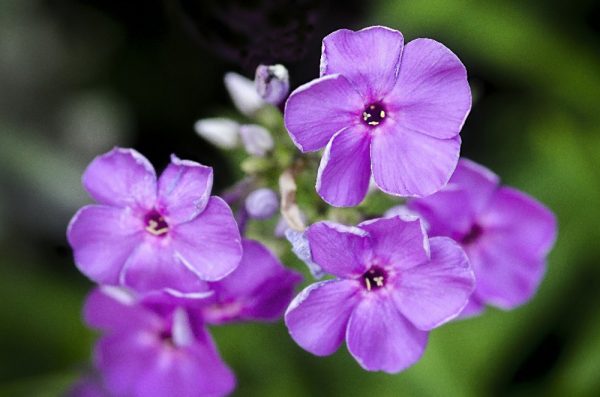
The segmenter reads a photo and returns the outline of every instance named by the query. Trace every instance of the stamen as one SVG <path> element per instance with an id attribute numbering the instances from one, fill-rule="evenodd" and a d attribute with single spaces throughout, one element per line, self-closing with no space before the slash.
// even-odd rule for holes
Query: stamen
<path id="1" fill-rule="evenodd" d="M 380 124 L 386 117 L 386 113 L 384 108 L 381 103 L 375 103 L 368 105 L 365 109 L 362 114 L 362 118 L 363 122 L 370 126 L 376 126 Z"/>
<path id="2" fill-rule="evenodd" d="M 155 210 L 146 215 L 145 220 L 146 225 L 145 230 L 149 233 L 155 236 L 161 236 L 165 235 L 168 231 L 169 227 L 163 216 Z"/>
<path id="3" fill-rule="evenodd" d="M 386 276 L 387 278 L 387 273 L 381 268 L 376 266 L 372 266 L 366 273 L 364 273 L 362 277 L 366 287 L 367 291 L 379 289 L 385 286 Z"/>

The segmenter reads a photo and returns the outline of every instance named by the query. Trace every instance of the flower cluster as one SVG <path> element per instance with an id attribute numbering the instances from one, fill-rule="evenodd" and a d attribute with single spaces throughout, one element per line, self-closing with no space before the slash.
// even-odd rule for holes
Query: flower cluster
<path id="1" fill-rule="evenodd" d="M 296 89 L 288 97 L 289 75 L 283 65 L 259 65 L 254 82 L 233 72 L 225 75 L 225 84 L 242 119 L 203 118 L 194 125 L 198 135 L 227 151 L 243 147 L 245 178 L 224 192 L 223 199 L 212 195 L 212 168 L 174 156 L 159 178 L 146 158 L 134 150 L 117 148 L 95 159 L 83 175 L 83 185 L 97 203 L 83 207 L 73 218 L 67 231 L 77 267 L 98 286 L 89 296 L 83 313 L 87 324 L 103 333 L 95 348 L 94 362 L 97 373 L 75 388 L 73 393 L 118 396 L 222 396 L 235 389 L 235 375 L 220 357 L 207 327 L 242 321 L 275 321 L 283 317 L 292 339 L 308 352 L 320 356 L 333 354 L 345 340 L 350 353 L 365 370 L 397 373 L 416 363 L 424 353 L 430 331 L 454 319 L 482 313 L 486 304 L 512 310 L 532 298 L 544 275 L 546 258 L 556 238 L 556 221 L 551 211 L 524 193 L 499 185 L 499 178 L 484 167 L 459 157 L 462 127 L 471 108 L 471 94 L 464 65 L 448 48 L 431 39 L 416 39 L 405 45 L 401 32 L 378 26 L 357 31 L 337 30 L 323 39 L 320 77 Z M 321 203 L 297 201 L 295 192 L 306 187 L 307 174 L 322 199 L 333 207 L 355 207 L 368 196 L 386 194 L 408 200 L 371 220 L 360 208 L 350 209 L 348 219 Z M 294 298 L 300 275 L 284 266 L 263 243 L 289 249 L 282 236 L 315 278 L 330 277 L 307 286 Z M 297 155 L 295 147 L 306 153 L 325 149 L 320 160 L 315 154 Z M 371 178 L 381 191 L 369 189 Z"/>

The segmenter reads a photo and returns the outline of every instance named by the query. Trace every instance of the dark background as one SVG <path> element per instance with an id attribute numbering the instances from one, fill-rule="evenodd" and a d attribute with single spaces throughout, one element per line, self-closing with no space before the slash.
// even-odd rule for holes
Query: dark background
<path id="1" fill-rule="evenodd" d="M 317 76 L 321 38 L 332 30 L 382 24 L 402 31 L 407 42 L 417 37 L 431 37 L 449 46 L 467 66 L 474 95 L 474 106 L 462 133 L 464 155 L 493 169 L 508 183 L 533 195 L 557 212 L 560 236 L 550 257 L 546 279 L 530 304 L 509 313 L 491 309 L 479 318 L 453 323 L 433 332 L 424 359 L 406 372 L 393 376 L 363 372 L 343 349 L 331 358 L 313 357 L 292 343 L 282 325 L 237 325 L 213 330 L 221 351 L 238 376 L 240 396 L 329 396 L 333 395 L 424 396 L 593 396 L 600 395 L 600 247 L 600 24 L 600 5 L 592 0 L 552 1 L 533 0 L 345 1 L 157 1 L 0 0 L 0 396 L 56 396 L 87 370 L 94 335 L 80 322 L 80 307 L 91 285 L 74 267 L 65 236 L 66 225 L 77 208 L 89 201 L 80 184 L 81 173 L 92 158 L 116 145 L 136 147 L 160 169 L 172 153 L 215 167 L 216 192 L 234 182 L 237 164 L 194 134 L 192 126 L 196 119 L 234 112 L 221 78 L 230 69 L 252 77 L 257 63 L 285 63 L 295 87 Z"/>

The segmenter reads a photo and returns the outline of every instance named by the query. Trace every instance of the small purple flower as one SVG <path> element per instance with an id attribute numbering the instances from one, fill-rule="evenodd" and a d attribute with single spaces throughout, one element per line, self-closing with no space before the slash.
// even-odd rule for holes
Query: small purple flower
<path id="1" fill-rule="evenodd" d="M 462 158 L 448 185 L 439 192 L 426 198 L 412 200 L 408 204 L 410 209 L 420 214 L 429 225 L 429 234 L 433 236 L 448 236 L 461 244 L 470 259 L 476 276 L 477 285 L 463 316 L 479 314 L 487 303 L 503 309 L 511 309 L 528 301 L 538 288 L 545 271 L 545 259 L 556 238 L 556 220 L 552 212 L 534 199 L 521 192 L 509 187 L 499 187 L 499 177 L 483 166 Z"/>
<path id="2" fill-rule="evenodd" d="M 279 201 L 276 193 L 272 189 L 266 188 L 261 188 L 256 190 L 255 190 L 248 195 L 245 201 L 245 208 L 251 218 L 263 220 L 271 218 L 279 209 Z"/>
<path id="3" fill-rule="evenodd" d="M 301 292 L 290 305 L 285 316 L 285 322 L 293 339 L 303 348 L 316 355 L 329 355 L 336 351 L 345 338 L 349 351 L 363 368 L 373 371 L 398 372 L 415 363 L 421 356 L 427 343 L 428 331 L 450 320 L 459 314 L 466 304 L 474 286 L 474 276 L 463 250 L 452 240 L 444 237 L 428 238 L 418 219 L 408 220 L 395 217 L 376 219 L 361 223 L 355 228 L 328 222 L 317 222 L 306 231 L 313 260 L 327 272 L 333 274 L 337 278 L 313 284 Z"/>
<path id="4" fill-rule="evenodd" d="M 83 273 L 97 283 L 127 286 L 138 291 L 166 290 L 174 294 L 195 294 L 206 290 L 206 282 L 223 278 L 237 267 L 242 255 L 241 238 L 230 208 L 222 199 L 210 195 L 213 177 L 212 168 L 172 156 L 171 162 L 157 181 L 155 171 L 147 159 L 133 149 L 116 148 L 96 158 L 89 166 L 83 176 L 84 187 L 99 204 L 84 206 L 72 219 L 68 229 L 68 239 L 74 251 L 75 262 Z"/>
<path id="5" fill-rule="evenodd" d="M 260 125 L 252 124 L 247 124 L 240 126 L 239 132 L 245 149 L 248 154 L 259 157 L 263 157 L 267 155 L 267 153 L 274 149 L 274 141 L 269 131 Z"/>
<path id="6" fill-rule="evenodd" d="M 297 273 L 285 268 L 269 250 L 257 241 L 249 240 L 243 240 L 244 255 L 238 268 L 225 278 L 219 281 L 209 283 L 214 294 L 207 298 L 193 302 L 195 307 L 199 307 L 203 317 L 208 324 L 222 324 L 237 321 L 257 320 L 262 321 L 273 321 L 280 318 L 293 297 L 295 287 L 303 278 Z"/>
<path id="7" fill-rule="evenodd" d="M 101 330 L 105 333 L 96 346 L 94 359 L 97 367 L 103 375 L 106 388 L 114 395 L 132 397 L 151 397 L 174 396 L 182 397 L 203 396 L 217 397 L 229 394 L 235 388 L 235 379 L 233 374 L 220 358 L 208 332 L 199 323 L 189 318 L 186 310 L 181 307 L 171 307 L 171 310 L 164 310 L 168 305 L 156 310 L 125 290 L 117 287 L 102 287 L 93 291 L 88 298 L 84 310 L 85 320 L 90 326 Z"/>
<path id="8" fill-rule="evenodd" d="M 436 192 L 446 184 L 457 164 L 461 142 L 459 133 L 471 108 L 471 96 L 465 68 L 458 58 L 448 48 L 431 39 L 416 39 L 404 46 L 403 35 L 399 32 L 379 25 L 358 31 L 338 30 L 324 38 L 321 61 L 321 77 L 298 88 L 290 95 L 285 108 L 285 124 L 294 143 L 303 152 L 316 151 L 326 146 L 318 173 L 316 188 L 322 198 L 333 206 L 354 206 L 362 201 L 367 191 L 371 174 L 378 187 L 385 192 L 393 195 L 422 197 Z"/>

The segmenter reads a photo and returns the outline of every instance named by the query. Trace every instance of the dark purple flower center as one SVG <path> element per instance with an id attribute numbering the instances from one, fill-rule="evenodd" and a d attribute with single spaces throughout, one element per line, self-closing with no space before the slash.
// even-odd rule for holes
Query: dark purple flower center
<path id="1" fill-rule="evenodd" d="M 483 229 L 478 224 L 474 224 L 466 235 L 461 239 L 461 243 L 464 245 L 468 245 L 474 243 L 481 235 L 483 231 Z"/>
<path id="2" fill-rule="evenodd" d="M 387 274 L 381 267 L 373 266 L 365 273 L 362 276 L 363 281 L 365 286 L 368 291 L 375 290 L 379 289 L 385 286 L 386 278 L 387 278 Z"/>
<path id="3" fill-rule="evenodd" d="M 373 127 L 379 125 L 386 117 L 386 111 L 384 107 L 381 103 L 377 102 L 366 106 L 362 114 L 362 121 L 366 124 Z"/>
<path id="4" fill-rule="evenodd" d="M 159 337 L 160 341 L 166 345 L 171 346 L 175 346 L 174 339 L 173 341 L 173 336 L 170 330 L 164 330 L 160 332 Z"/>
<path id="5" fill-rule="evenodd" d="M 145 219 L 145 226 L 146 224 L 145 230 L 149 233 L 156 236 L 163 236 L 169 231 L 169 226 L 162 215 L 156 210 L 153 210 L 146 214 Z"/>

